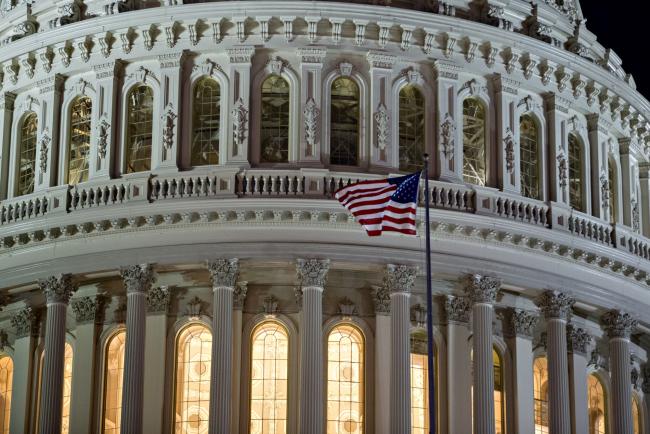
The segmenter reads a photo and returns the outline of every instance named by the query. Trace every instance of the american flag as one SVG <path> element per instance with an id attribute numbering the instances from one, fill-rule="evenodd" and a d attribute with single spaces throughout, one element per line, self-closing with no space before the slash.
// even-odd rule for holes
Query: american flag
<path id="1" fill-rule="evenodd" d="M 410 175 L 382 180 L 364 181 L 341 188 L 335 194 L 336 199 L 351 212 L 365 229 L 369 236 L 380 236 L 385 230 L 410 235 L 416 235 L 415 218 L 417 207 L 420 171 Z"/>

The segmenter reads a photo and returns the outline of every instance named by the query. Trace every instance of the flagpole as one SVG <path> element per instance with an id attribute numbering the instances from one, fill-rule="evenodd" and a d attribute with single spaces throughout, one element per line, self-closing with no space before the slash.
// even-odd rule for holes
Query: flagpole
<path id="1" fill-rule="evenodd" d="M 425 189 L 425 211 L 426 255 L 426 268 L 427 290 L 426 296 L 427 300 L 427 343 L 428 355 L 427 359 L 429 415 L 429 434 L 436 434 L 436 421 L 435 412 L 436 408 L 435 391 L 435 380 L 433 338 L 433 322 L 432 313 L 433 309 L 432 294 L 431 248 L 430 231 L 430 212 L 429 208 L 430 200 L 429 177 L 428 174 L 429 158 L 429 154 L 424 154 L 424 168 L 421 175 L 424 179 Z"/>

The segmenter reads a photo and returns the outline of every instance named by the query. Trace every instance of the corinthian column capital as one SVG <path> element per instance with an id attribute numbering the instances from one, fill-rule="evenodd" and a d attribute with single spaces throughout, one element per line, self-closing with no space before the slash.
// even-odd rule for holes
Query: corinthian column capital
<path id="1" fill-rule="evenodd" d="M 609 338 L 618 338 L 629 339 L 632 332 L 639 322 L 629 314 L 618 310 L 610 310 L 602 316 L 601 320 L 605 330 Z"/>
<path id="2" fill-rule="evenodd" d="M 567 347 L 569 352 L 572 353 L 581 354 L 585 355 L 587 353 L 587 349 L 592 339 L 585 329 L 580 328 L 571 324 L 567 324 Z"/>
<path id="3" fill-rule="evenodd" d="M 327 274 L 330 267 L 330 260 L 328 259 L 321 260 L 317 259 L 298 259 L 296 262 L 296 266 L 298 277 L 301 283 L 301 287 L 319 287 L 324 288 L 327 278 Z"/>
<path id="4" fill-rule="evenodd" d="M 384 282 L 390 293 L 400 293 L 398 292 L 410 293 L 414 285 L 417 274 L 417 267 L 413 266 L 403 265 L 388 264 L 386 268 L 386 273 L 384 278 Z"/>
<path id="5" fill-rule="evenodd" d="M 543 313 L 546 319 L 558 319 L 567 320 L 575 301 L 575 299 L 569 295 L 563 292 L 555 290 L 548 290 L 538 297 L 535 303 Z"/>
<path id="6" fill-rule="evenodd" d="M 530 311 L 519 309 L 511 309 L 509 313 L 508 330 L 510 335 L 520 337 L 533 338 L 536 327 L 539 321 L 538 315 L 535 313 Z"/>
<path id="7" fill-rule="evenodd" d="M 39 280 L 39 286 L 45 295 L 47 304 L 54 303 L 60 303 L 67 304 L 70 298 L 77 288 L 72 279 L 72 274 L 62 274 L 58 276 L 51 276 L 47 278 Z"/>
<path id="8" fill-rule="evenodd" d="M 141 264 L 137 265 L 122 267 L 120 271 L 123 280 L 128 294 L 131 293 L 142 293 L 146 294 L 150 289 L 154 281 L 153 268 L 150 264 Z"/>
<path id="9" fill-rule="evenodd" d="M 465 289 L 466 292 L 472 304 L 480 303 L 489 304 L 494 304 L 501 286 L 501 280 L 497 278 L 489 276 L 485 276 L 478 274 L 469 275 L 468 284 Z"/>
<path id="10" fill-rule="evenodd" d="M 208 271 L 210 272 L 214 288 L 223 287 L 234 288 L 239 274 L 239 261 L 236 257 L 231 259 L 219 259 L 207 262 Z"/>

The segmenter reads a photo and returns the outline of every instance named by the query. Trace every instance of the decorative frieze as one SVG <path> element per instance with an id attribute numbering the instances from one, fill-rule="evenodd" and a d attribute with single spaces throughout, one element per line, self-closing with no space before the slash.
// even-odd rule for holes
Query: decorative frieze
<path id="1" fill-rule="evenodd" d="M 237 279 L 239 275 L 239 261 L 236 257 L 231 259 L 219 259 L 207 262 L 207 268 L 210 273 L 213 285 L 214 288 L 223 287 L 235 288 Z"/>
<path id="2" fill-rule="evenodd" d="M 72 274 L 62 274 L 58 276 L 51 276 L 47 278 L 39 280 L 39 287 L 44 292 L 47 304 L 56 303 L 60 303 L 67 304 L 71 296 L 77 289 L 76 285 L 73 281 Z"/>
<path id="3" fill-rule="evenodd" d="M 324 288 L 327 279 L 327 275 L 330 267 L 330 263 L 329 259 L 322 260 L 316 259 L 298 259 L 296 262 L 296 268 L 299 282 L 301 287 L 317 287 Z"/>
<path id="4" fill-rule="evenodd" d="M 468 276 L 468 282 L 465 291 L 472 304 L 494 304 L 501 287 L 501 280 L 494 277 L 477 274 Z"/>
<path id="5" fill-rule="evenodd" d="M 444 307 L 445 319 L 447 323 L 456 324 L 465 324 L 469 323 L 471 310 L 470 306 L 470 302 L 467 297 L 463 297 L 447 295 L 444 300 Z"/>
<path id="6" fill-rule="evenodd" d="M 72 300 L 71 305 L 77 324 L 101 322 L 103 318 L 103 310 L 105 302 L 104 297 L 98 295 L 94 297 L 87 296 Z"/>
<path id="7" fill-rule="evenodd" d="M 171 299 L 171 292 L 167 286 L 158 286 L 150 289 L 147 293 L 146 299 L 147 303 L 147 312 L 152 313 L 166 313 L 169 307 Z"/>
<path id="8" fill-rule="evenodd" d="M 134 265 L 121 268 L 120 272 L 126 288 L 127 294 L 132 293 L 147 293 L 150 289 L 155 279 L 154 277 L 152 264 L 144 264 Z"/>
<path id="9" fill-rule="evenodd" d="M 547 319 L 560 319 L 567 320 L 572 310 L 575 300 L 573 297 L 563 292 L 555 290 L 547 290 L 535 300 L 536 304 L 541 310 Z"/>
<path id="10" fill-rule="evenodd" d="M 586 355 L 587 353 L 587 348 L 591 342 L 592 338 L 587 332 L 586 330 L 576 326 L 571 323 L 567 325 L 566 333 L 567 331 L 567 348 L 570 353 L 576 353 Z"/>
<path id="11" fill-rule="evenodd" d="M 297 54 L 300 59 L 302 63 L 309 64 L 322 64 L 327 54 L 327 48 L 323 47 L 301 47 L 297 49 Z"/>
<path id="12" fill-rule="evenodd" d="M 631 334 L 638 324 L 638 321 L 629 314 L 618 310 L 610 310 L 602 316 L 601 320 L 606 333 L 610 339 L 616 338 L 629 339 Z"/>

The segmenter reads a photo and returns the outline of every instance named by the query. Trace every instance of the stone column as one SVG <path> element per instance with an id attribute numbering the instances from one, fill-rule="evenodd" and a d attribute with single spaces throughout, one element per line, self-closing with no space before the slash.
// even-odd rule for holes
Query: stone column
<path id="1" fill-rule="evenodd" d="M 233 318 L 233 356 L 232 360 L 233 366 L 232 397 L 232 402 L 236 403 L 240 403 L 241 371 L 241 362 L 243 323 L 243 309 L 247 293 L 247 281 L 237 282 L 235 289 L 233 301 L 234 305 Z M 232 405 L 232 433 L 239 433 L 240 405 Z"/>
<path id="2" fill-rule="evenodd" d="M 146 296 L 147 306 L 145 341 L 145 359 L 144 384 L 145 384 L 143 406 L 143 424 L 147 432 L 163 432 L 163 419 L 165 404 L 165 394 L 164 381 L 160 380 L 165 378 L 166 368 L 165 369 L 167 334 L 167 314 L 172 294 L 167 286 L 151 288 Z"/>
<path id="3" fill-rule="evenodd" d="M 471 401 L 471 367 L 470 351 L 468 343 L 470 336 L 469 330 L 470 310 L 469 300 L 464 297 L 447 296 L 444 301 L 447 335 L 447 345 L 448 419 L 449 433 L 472 433 L 472 421 L 468 414 L 468 406 Z"/>
<path id="4" fill-rule="evenodd" d="M 70 274 L 63 274 L 57 277 L 53 276 L 39 281 L 40 288 L 45 294 L 47 310 L 43 367 L 41 384 L 39 434 L 57 434 L 61 432 L 63 397 L 63 380 L 65 349 L 66 315 L 68 302 L 72 294 L 76 290 Z"/>
<path id="5" fill-rule="evenodd" d="M 7 192 L 9 183 L 11 144 L 11 130 L 13 112 L 14 108 L 15 94 L 8 92 L 0 93 L 0 182 L 0 200 L 3 200 L 13 195 L 13 192 Z"/>
<path id="6" fill-rule="evenodd" d="M 567 346 L 569 354 L 569 368 L 570 380 L 569 378 L 571 396 L 572 428 L 572 434 L 588 434 L 588 398 L 587 393 L 588 389 L 587 378 L 587 351 L 591 338 L 585 330 L 570 324 L 567 327 Z"/>
<path id="7" fill-rule="evenodd" d="M 309 259 L 298 259 L 296 264 L 298 277 L 302 293 L 302 329 L 300 333 L 301 345 L 300 384 L 299 433 L 322 434 L 325 423 L 323 416 L 323 401 L 325 397 L 323 390 L 323 351 L 322 328 L 322 297 L 330 264 L 329 260 Z"/>
<path id="8" fill-rule="evenodd" d="M 231 432 L 232 376 L 232 353 L 233 331 L 232 319 L 234 290 L 239 271 L 239 259 L 219 259 L 207 264 L 212 279 L 213 289 L 213 307 L 212 326 L 213 332 L 211 374 L 209 434 L 223 434 Z"/>
<path id="9" fill-rule="evenodd" d="M 31 307 L 25 307 L 14 314 L 11 319 L 11 324 L 15 331 L 14 354 L 13 360 L 14 366 L 12 390 L 12 398 L 10 418 L 10 433 L 30 433 L 35 427 L 30 428 L 30 408 L 34 359 L 33 354 L 39 330 L 39 317 Z"/>
<path id="10" fill-rule="evenodd" d="M 472 305 L 473 357 L 473 384 L 474 388 L 473 397 L 474 433 L 479 434 L 494 434 L 495 430 L 494 413 L 494 375 L 493 352 L 493 307 L 501 285 L 501 281 L 493 277 L 478 275 L 472 275 L 469 279 L 469 283 L 465 290 Z"/>
<path id="11" fill-rule="evenodd" d="M 390 375 L 391 347 L 390 340 L 391 338 L 390 297 L 388 289 L 385 285 L 373 288 L 372 294 L 375 308 L 375 380 L 375 434 L 390 434 L 390 382 L 385 381 Z"/>
<path id="12" fill-rule="evenodd" d="M 390 292 L 391 308 L 391 360 L 390 393 L 391 419 L 390 424 L 392 433 L 411 434 L 410 367 L 410 294 L 416 279 L 417 267 L 389 264 L 386 269 L 385 284 Z"/>
<path id="13" fill-rule="evenodd" d="M 630 364 L 630 335 L 639 322 L 628 314 L 617 310 L 612 310 L 603 315 L 602 320 L 603 326 L 609 338 L 611 385 L 612 431 L 618 434 L 633 434 L 631 373 Z"/>
<path id="14" fill-rule="evenodd" d="M 71 305 L 76 321 L 76 346 L 83 350 L 75 352 L 73 360 L 72 383 L 70 414 L 70 434 L 85 434 L 93 431 L 92 422 L 94 398 L 94 393 L 97 385 L 95 372 L 97 332 L 96 322 L 101 322 L 103 311 L 104 300 L 100 295 L 77 298 L 71 301 Z"/>
<path id="15" fill-rule="evenodd" d="M 567 320 L 575 300 L 568 295 L 559 291 L 549 290 L 542 294 L 536 301 L 547 321 L 547 351 L 549 378 L 548 384 L 550 434 L 571 434 L 571 422 L 569 386 L 566 329 Z"/>
<path id="16" fill-rule="evenodd" d="M 595 187 L 592 191 L 592 209 L 594 216 L 606 221 L 610 221 L 609 199 L 609 195 L 613 194 L 608 179 L 609 153 L 618 154 L 618 144 L 614 150 L 612 147 L 613 141 L 609 141 L 609 135 L 612 125 L 611 121 L 606 119 L 607 116 L 597 113 L 587 115 L 588 124 L 591 166 L 591 184 Z M 619 209 L 617 209 L 617 213 L 622 223 L 622 217 Z M 621 196 L 617 191 L 619 202 L 621 201 Z M 617 167 L 615 173 L 621 173 Z"/>
<path id="17" fill-rule="evenodd" d="M 121 273 L 127 293 L 127 306 L 125 354 L 122 393 L 121 422 L 121 434 L 141 434 L 143 430 L 144 367 L 145 357 L 146 309 L 146 295 L 154 281 L 153 270 L 149 263 L 121 268 Z"/>
<path id="18" fill-rule="evenodd" d="M 508 316 L 509 335 L 513 356 L 513 392 L 512 401 L 514 405 L 514 433 L 534 433 L 534 383 L 532 366 L 534 362 L 532 341 L 538 321 L 537 315 L 529 311 L 518 309 L 511 309 Z"/>

